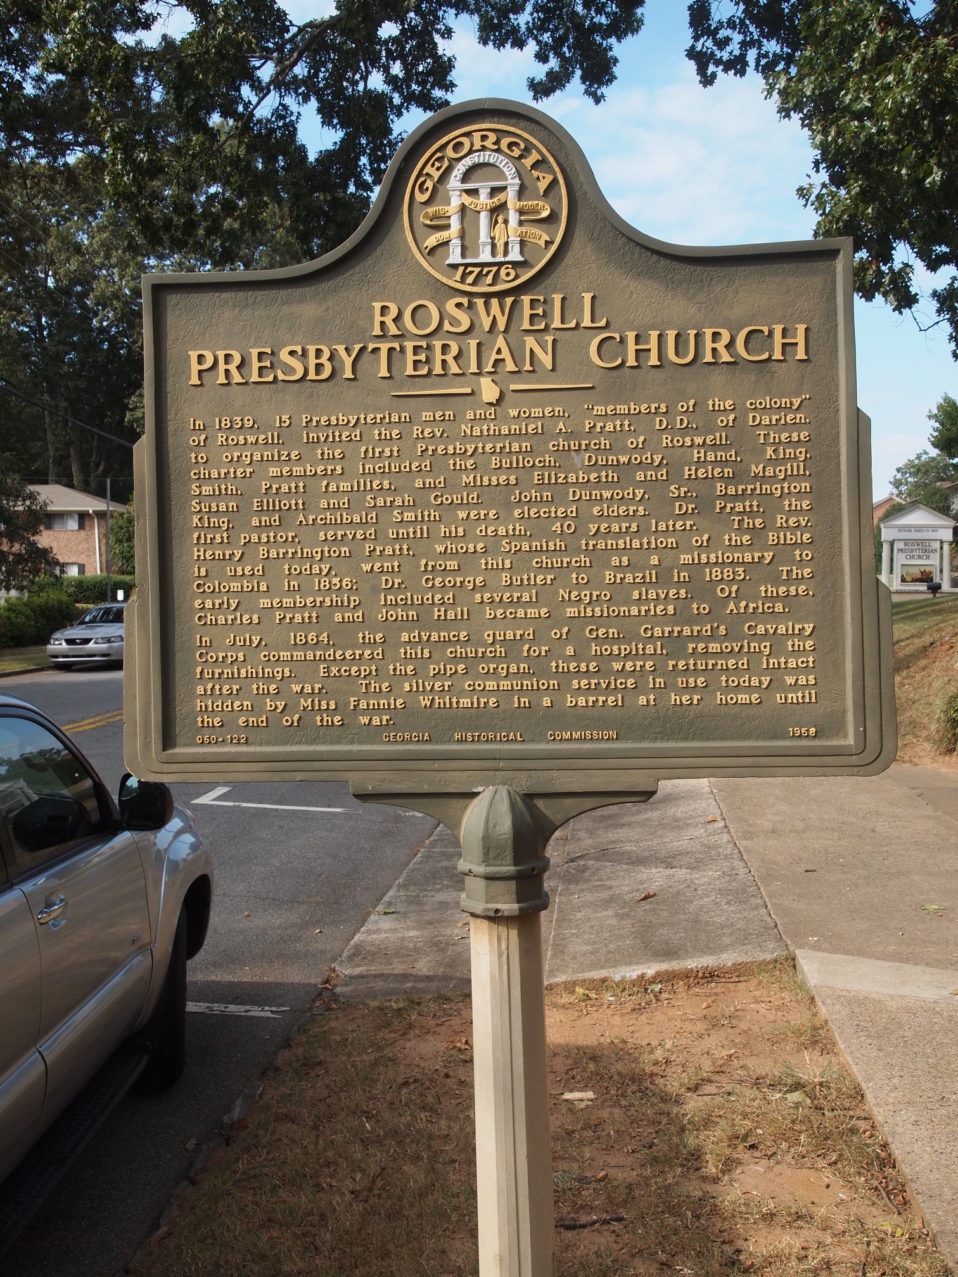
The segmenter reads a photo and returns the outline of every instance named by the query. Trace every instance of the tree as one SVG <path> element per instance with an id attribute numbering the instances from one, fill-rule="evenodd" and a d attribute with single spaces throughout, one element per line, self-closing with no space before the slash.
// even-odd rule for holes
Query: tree
<path id="1" fill-rule="evenodd" d="M 399 142 L 406 119 L 444 106 L 455 88 L 451 38 L 455 21 L 470 21 L 482 45 L 532 50 L 539 69 L 527 85 L 538 101 L 579 80 L 587 97 L 598 103 L 616 75 L 616 45 L 641 29 L 644 0 L 340 0 L 299 21 L 278 0 L 0 0 L 0 380 L 37 401 L 16 411 L 0 394 L 0 429 L 27 427 L 25 448 L 42 451 L 34 469 L 89 489 L 129 464 L 66 420 L 79 418 L 127 439 L 135 433 L 135 389 L 140 379 L 138 277 L 142 269 L 264 267 L 308 260 L 341 243 L 358 225 Z M 933 273 L 932 299 L 958 356 L 958 172 L 952 149 L 958 125 L 958 5 L 955 0 L 690 0 L 690 55 L 703 82 L 756 69 L 783 115 L 800 119 L 816 149 L 815 179 L 800 192 L 818 216 L 818 233 L 854 236 L 857 290 L 905 312 L 919 304 L 919 267 Z M 311 155 L 299 133 L 305 113 L 316 116 L 325 144 Z"/>
<path id="2" fill-rule="evenodd" d="M 110 521 L 110 536 L 111 566 L 113 571 L 122 575 L 133 575 L 135 571 L 134 537 L 135 527 L 134 508 L 132 498 L 127 509 L 112 513 Z"/>
<path id="3" fill-rule="evenodd" d="M 614 44 L 640 28 L 642 0 L 608 0 L 558 5 L 552 0 L 340 0 L 334 13 L 296 23 L 278 0 L 123 0 L 31 0 L 23 4 L 0 3 L 0 432 L 19 441 L 18 473 L 100 492 L 105 477 L 129 473 L 129 455 L 106 436 L 132 440 L 142 425 L 139 276 L 145 270 L 276 266 L 310 259 L 342 242 L 358 225 L 401 137 L 402 116 L 441 107 L 452 89 L 451 19 L 473 17 L 481 40 L 498 48 L 532 46 L 542 67 L 536 91 L 553 93 L 577 76 L 596 101 L 614 77 Z M 330 142 L 312 157 L 298 135 L 301 114 L 314 110 Z"/>
<path id="4" fill-rule="evenodd" d="M 101 162 L 106 194 L 131 217 L 130 230 L 153 253 L 184 252 L 214 267 L 251 264 L 270 233 L 278 230 L 287 260 L 307 259 L 341 242 L 356 227 L 401 138 L 399 123 L 409 112 L 430 112 L 445 104 L 454 86 L 449 42 L 455 17 L 474 20 L 480 42 L 498 48 L 532 48 L 543 71 L 529 82 L 538 97 L 554 93 L 578 76 L 586 93 L 596 101 L 614 78 L 614 44 L 640 29 L 643 0 L 449 0 L 338 0 L 334 13 L 294 22 L 280 0 L 184 0 L 180 4 L 146 0 L 39 0 L 17 5 L 1 0 L 6 39 L 0 42 L 0 155 L 20 155 L 62 167 L 79 153 Z M 330 141 L 312 157 L 297 134 L 303 110 L 313 111 Z"/>
<path id="5" fill-rule="evenodd" d="M 0 466 L 0 588 L 7 590 L 15 589 L 28 580 L 46 572 L 54 571 L 58 565 L 51 551 L 36 540 L 44 525 L 44 506 L 37 495 L 14 474 Z"/>
<path id="6" fill-rule="evenodd" d="M 2 217 L 0 221 L 0 421 L 5 439 L 16 440 L 18 471 L 36 481 L 61 481 L 81 491 L 92 491 L 102 477 L 130 472 L 129 454 L 134 434 L 127 425 L 128 402 L 142 375 L 138 289 L 143 262 L 123 249 L 123 216 L 102 201 L 102 164 L 82 155 L 63 167 L 16 157 L 0 158 Z"/>
<path id="7" fill-rule="evenodd" d="M 704 84 L 713 83 L 719 71 L 741 76 L 751 68 L 759 73 L 783 117 L 797 117 L 810 136 L 815 152 L 815 179 L 798 192 L 818 215 L 817 235 L 851 235 L 855 242 L 856 290 L 865 298 L 883 297 L 897 312 L 913 311 L 920 301 L 917 266 L 942 276 L 930 294 L 940 322 L 947 326 L 954 354 L 958 357 L 958 170 L 954 160 L 954 139 L 958 123 L 958 8 L 953 0 L 920 5 L 912 0 L 727 0 L 692 0 L 689 9 L 693 41 L 689 53 Z"/>
<path id="8" fill-rule="evenodd" d="M 901 503 L 918 502 L 943 514 L 951 514 L 952 495 L 944 492 L 941 485 L 958 481 L 958 402 L 951 396 L 945 393 L 927 418 L 937 424 L 929 436 L 935 451 L 922 450 L 897 468 L 891 481 L 891 490 Z M 898 509 L 890 509 L 885 516 L 895 513 Z"/>
<path id="9" fill-rule="evenodd" d="M 958 401 L 946 393 L 939 401 L 935 409 L 928 413 L 928 418 L 936 423 L 936 427 L 930 434 L 930 441 L 935 448 L 951 460 L 958 462 Z"/>
<path id="10" fill-rule="evenodd" d="M 950 459 L 939 452 L 933 453 L 923 450 L 897 468 L 891 482 L 892 493 L 903 503 L 918 502 L 942 513 L 949 513 L 950 498 L 939 485 L 958 479 L 958 461 Z"/>
<path id="11" fill-rule="evenodd" d="M 268 242 L 283 261 L 304 260 L 340 243 L 358 222 L 401 137 L 401 120 L 445 105 L 454 87 L 454 63 L 448 47 L 454 20 L 470 19 L 481 43 L 498 49 L 531 48 L 542 71 L 528 81 L 536 100 L 557 92 L 578 77 L 587 95 L 597 102 L 615 77 L 615 44 L 641 29 L 643 0 L 338 0 L 333 12 L 295 22 L 279 0 L 125 0 L 33 0 L 25 5 L 0 2 L 0 152 L 63 167 L 79 154 L 100 159 L 108 198 L 130 214 L 129 230 L 152 252 L 182 251 L 211 266 L 251 265 Z M 918 267 L 936 275 L 931 298 L 958 354 L 958 173 L 952 141 L 958 127 L 958 16 L 954 0 L 689 0 L 690 55 L 703 82 L 756 69 L 783 116 L 799 118 L 816 148 L 815 177 L 800 193 L 818 215 L 818 233 L 855 237 L 856 286 L 864 297 L 883 297 L 898 311 L 914 310 L 920 299 Z M 328 142 L 311 156 L 298 135 L 303 111 L 315 112 Z"/>

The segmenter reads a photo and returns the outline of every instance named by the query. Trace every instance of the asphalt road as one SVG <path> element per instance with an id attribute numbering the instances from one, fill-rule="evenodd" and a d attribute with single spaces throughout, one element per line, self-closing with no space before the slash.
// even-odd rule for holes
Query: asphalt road
<path id="1" fill-rule="evenodd" d="M 215 1133 L 227 1113 L 270 1064 L 312 1004 L 328 970 L 434 828 L 433 820 L 395 807 L 359 804 L 341 783 L 207 784 L 174 786 L 176 801 L 188 807 L 211 853 L 215 875 L 213 914 L 207 944 L 189 967 L 188 1055 L 185 1074 L 175 1088 L 160 1097 L 135 1093 L 122 1102 L 0 1265 L 4 1277 L 115 1277 L 154 1228 L 174 1189 L 187 1174 L 198 1148 Z M 39 673 L 0 680 L 0 692 L 32 701 L 68 730 L 114 793 L 122 773 L 122 674 L 107 670 Z"/>

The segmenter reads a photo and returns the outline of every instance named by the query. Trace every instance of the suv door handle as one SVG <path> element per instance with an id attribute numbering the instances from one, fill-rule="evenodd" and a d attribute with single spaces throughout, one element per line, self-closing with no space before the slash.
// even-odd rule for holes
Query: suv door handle
<path id="1" fill-rule="evenodd" d="M 65 896 L 61 894 L 57 894 L 56 896 L 48 897 L 46 904 L 37 914 L 37 920 L 41 925 L 49 923 L 60 916 L 65 910 L 67 906 L 67 900 Z"/>

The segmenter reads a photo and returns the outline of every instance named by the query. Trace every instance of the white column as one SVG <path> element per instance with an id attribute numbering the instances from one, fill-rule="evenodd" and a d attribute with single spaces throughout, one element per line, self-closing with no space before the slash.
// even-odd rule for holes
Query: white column
<path id="1" fill-rule="evenodd" d="M 451 215 L 450 228 L 453 236 L 450 241 L 449 254 L 446 265 L 462 261 L 462 214 L 461 206 L 459 210 Z M 449 190 L 450 205 L 454 207 L 460 203 L 462 191 L 460 187 L 450 185 Z"/>
<path id="2" fill-rule="evenodd" d="M 882 580 L 890 589 L 892 586 L 892 541 L 884 540 L 882 546 Z"/>
<path id="3" fill-rule="evenodd" d="M 492 222 L 491 212 L 486 209 L 482 209 L 479 216 L 480 225 L 479 234 L 479 258 L 485 261 L 493 259 L 491 230 Z M 482 186 L 479 190 L 479 199 L 486 203 L 491 197 L 491 188 Z"/>
<path id="4" fill-rule="evenodd" d="M 512 917 L 470 917 L 472 975 L 479 1264 L 480 1277 L 554 1277 L 554 1205 L 549 1128 L 545 1033 L 544 982 L 539 911 Z"/>
<path id="5" fill-rule="evenodd" d="M 940 545 L 941 571 L 940 578 L 943 590 L 950 590 L 952 585 L 951 576 L 951 551 L 952 545 L 951 541 L 942 541 Z"/>

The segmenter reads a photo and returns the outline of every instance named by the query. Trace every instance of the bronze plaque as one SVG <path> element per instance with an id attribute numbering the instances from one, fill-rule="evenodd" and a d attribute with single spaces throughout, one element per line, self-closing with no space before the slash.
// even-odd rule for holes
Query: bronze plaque
<path id="1" fill-rule="evenodd" d="M 856 412 L 850 243 L 845 240 L 693 250 L 655 241 L 629 226 L 607 206 L 576 144 L 548 117 L 510 102 L 451 107 L 414 132 L 395 159 L 371 214 L 350 241 L 321 261 L 280 271 L 150 276 L 145 280 L 146 436 L 137 447 L 138 587 L 127 625 L 127 764 L 142 777 L 197 779 L 333 777 L 423 785 L 625 789 L 654 777 L 882 770 L 896 752 L 887 596 L 880 600 L 873 566 L 867 421 Z"/>

